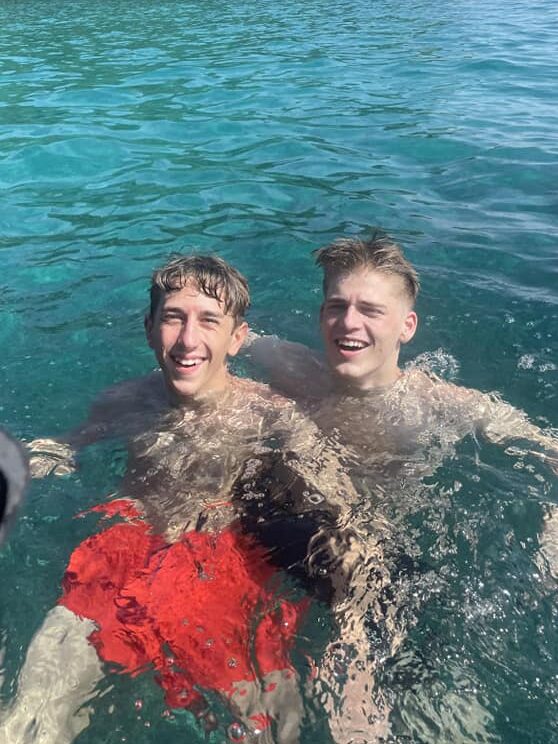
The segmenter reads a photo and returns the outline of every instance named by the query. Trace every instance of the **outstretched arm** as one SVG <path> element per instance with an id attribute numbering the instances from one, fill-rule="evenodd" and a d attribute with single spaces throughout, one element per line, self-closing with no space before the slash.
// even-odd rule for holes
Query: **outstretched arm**
<path id="1" fill-rule="evenodd" d="M 471 420 L 477 431 L 493 443 L 506 445 L 514 440 L 524 440 L 537 449 L 529 451 L 543 460 L 558 474 L 558 432 L 551 429 L 545 431 L 531 422 L 523 411 L 502 400 L 498 395 L 483 393 L 477 390 L 464 388 L 452 384 L 439 382 L 432 387 L 434 395 L 439 395 L 443 407 L 452 407 L 458 416 Z"/>
<path id="2" fill-rule="evenodd" d="M 523 439 L 530 447 L 525 450 L 515 446 L 506 450 L 512 454 L 530 454 L 539 458 L 558 475 L 558 433 L 555 429 L 543 430 L 531 422 L 523 411 L 514 407 L 495 395 L 490 395 L 474 390 L 456 387 L 445 383 L 441 389 L 446 401 L 461 406 L 462 415 L 472 415 L 477 428 L 486 438 L 495 443 L 505 445 L 517 439 L 519 445 Z M 547 565 L 552 575 L 558 576 L 558 511 L 552 506 L 543 524 L 540 539 L 541 543 L 540 556 L 543 564 Z"/>
<path id="3" fill-rule="evenodd" d="M 31 476 L 35 478 L 42 478 L 52 474 L 62 476 L 74 472 L 77 468 L 76 458 L 78 453 L 83 447 L 101 440 L 107 436 L 110 429 L 109 422 L 114 413 L 106 399 L 104 392 L 92 405 L 87 419 L 75 428 L 56 437 L 38 438 L 27 443 Z"/>
<path id="4" fill-rule="evenodd" d="M 479 421 L 479 426 L 483 434 L 491 441 L 498 443 L 505 443 L 511 440 L 522 439 L 537 447 L 537 450 L 531 450 L 531 453 L 545 461 L 554 472 L 558 475 L 558 435 L 552 431 L 544 431 L 539 427 L 530 422 L 526 414 L 522 411 L 513 407 L 496 396 L 484 395 L 480 407 L 482 415 Z"/>
<path id="5" fill-rule="evenodd" d="M 142 413 L 149 410 L 150 401 L 156 404 L 156 399 L 162 395 L 157 374 L 122 382 L 115 385 L 102 392 L 93 402 L 86 420 L 71 430 L 53 438 L 38 438 L 28 443 L 31 477 L 40 478 L 51 474 L 64 475 L 76 471 L 76 456 L 81 449 L 91 444 L 108 438 L 125 434 L 130 427 L 139 424 Z"/>
<path id="6" fill-rule="evenodd" d="M 330 384 L 330 378 L 324 363 L 314 351 L 302 344 L 283 340 L 274 335 L 261 336 L 251 331 L 243 348 L 244 355 L 265 372 L 266 381 L 279 391 L 291 398 L 296 399 L 308 397 L 319 397 L 329 390 Z"/>

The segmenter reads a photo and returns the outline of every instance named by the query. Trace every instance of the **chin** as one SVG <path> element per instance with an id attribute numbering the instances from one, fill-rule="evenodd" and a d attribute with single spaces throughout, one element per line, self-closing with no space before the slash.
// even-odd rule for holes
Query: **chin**
<path id="1" fill-rule="evenodd" d="M 356 387 L 360 387 L 365 385 L 370 376 L 374 374 L 374 370 L 364 370 L 359 366 L 354 365 L 346 362 L 345 363 L 332 366 L 332 371 L 335 376 L 347 384 Z"/>
<path id="2" fill-rule="evenodd" d="M 172 395 L 177 399 L 181 400 L 186 401 L 193 398 L 198 392 L 199 386 L 191 384 L 187 385 L 180 385 L 172 384 L 169 388 Z"/>
<path id="3" fill-rule="evenodd" d="M 357 375 L 361 372 L 360 365 L 354 363 L 354 361 L 350 361 L 345 359 L 337 359 L 331 363 L 332 369 L 334 369 L 337 373 L 350 376 Z"/>

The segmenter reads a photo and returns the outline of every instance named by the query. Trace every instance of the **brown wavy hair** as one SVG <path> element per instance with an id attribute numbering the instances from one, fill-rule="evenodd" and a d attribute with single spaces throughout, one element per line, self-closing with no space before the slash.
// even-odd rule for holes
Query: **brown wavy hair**
<path id="1" fill-rule="evenodd" d="M 250 304 L 250 298 L 247 280 L 242 274 L 224 260 L 216 256 L 196 254 L 187 256 L 181 255 L 174 256 L 165 266 L 154 271 L 152 278 L 150 290 L 150 316 L 153 318 L 163 296 L 169 293 L 178 291 L 190 283 L 197 287 L 205 296 L 211 297 L 222 303 L 226 314 L 233 316 L 236 324 L 241 323 Z"/>

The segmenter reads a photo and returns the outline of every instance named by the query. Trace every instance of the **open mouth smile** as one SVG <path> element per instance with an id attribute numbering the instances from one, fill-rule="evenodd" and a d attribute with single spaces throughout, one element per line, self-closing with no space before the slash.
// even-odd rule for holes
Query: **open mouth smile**
<path id="1" fill-rule="evenodd" d="M 369 346 L 369 344 L 363 341 L 356 339 L 343 338 L 339 338 L 334 340 L 335 345 L 340 352 L 347 354 L 351 354 L 356 353 L 361 351 Z"/>
<path id="2" fill-rule="evenodd" d="M 175 355 L 170 354 L 170 357 L 174 364 L 177 369 L 181 372 L 186 372 L 193 371 L 202 364 L 206 359 L 202 357 L 182 357 Z"/>

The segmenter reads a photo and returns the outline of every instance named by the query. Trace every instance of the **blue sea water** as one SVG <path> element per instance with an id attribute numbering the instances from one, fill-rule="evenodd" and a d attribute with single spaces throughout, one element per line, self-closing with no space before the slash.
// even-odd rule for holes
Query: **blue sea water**
<path id="1" fill-rule="evenodd" d="M 498 392 L 543 427 L 558 427 L 558 86 L 558 7 L 553 0 L 371 1 L 161 1 L 5 0 L 0 8 L 0 319 L 0 423 L 24 439 L 60 432 L 82 419 L 96 393 L 114 381 L 141 374 L 155 366 L 141 330 L 149 273 L 172 252 L 194 247 L 215 252 L 236 264 L 251 280 L 253 303 L 250 319 L 256 329 L 316 346 L 320 282 L 309 251 L 341 235 L 361 234 L 379 224 L 400 240 L 421 274 L 420 329 L 404 358 L 434 351 L 440 371 L 467 386 Z M 465 442 L 461 460 L 448 463 L 437 476 L 440 489 L 463 481 L 441 523 L 449 536 L 439 560 L 454 578 L 448 594 L 429 604 L 382 682 L 392 698 L 394 742 L 558 743 L 558 634 L 557 585 L 536 562 L 543 516 L 558 497 L 557 481 L 543 465 L 488 448 L 476 464 Z M 117 485 L 123 462 L 101 447 L 86 453 L 79 477 L 33 483 L 24 515 L 2 555 L 3 702 L 11 697 L 28 642 L 59 594 L 59 581 L 71 551 L 85 534 L 85 525 L 72 516 Z M 159 690 L 145 679 L 111 678 L 100 712 L 78 742 L 202 742 L 203 738 L 187 715 L 166 717 Z M 477 551 L 462 548 L 468 530 L 477 533 Z M 448 718 L 457 721 L 453 740 L 442 728 Z"/>

